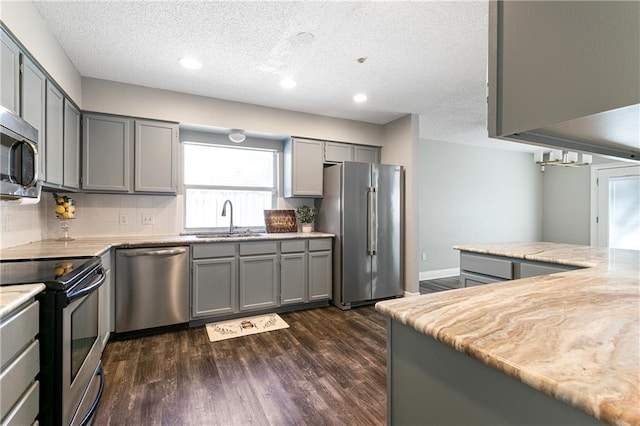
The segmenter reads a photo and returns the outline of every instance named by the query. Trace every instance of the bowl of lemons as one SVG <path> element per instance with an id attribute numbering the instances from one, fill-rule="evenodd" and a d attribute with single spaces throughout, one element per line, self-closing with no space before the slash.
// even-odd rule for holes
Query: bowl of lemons
<path id="1" fill-rule="evenodd" d="M 55 193 L 53 195 L 55 202 L 55 213 L 57 218 L 62 219 L 74 219 L 75 215 L 76 207 L 73 199 L 67 196 L 62 196 Z"/>

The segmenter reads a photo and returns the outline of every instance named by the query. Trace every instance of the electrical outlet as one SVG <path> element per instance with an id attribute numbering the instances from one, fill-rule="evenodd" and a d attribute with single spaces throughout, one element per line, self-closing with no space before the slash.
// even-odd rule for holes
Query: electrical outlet
<path id="1" fill-rule="evenodd" d="M 142 214 L 142 225 L 153 225 L 154 223 L 154 215 L 150 214 Z"/>
<path id="2" fill-rule="evenodd" d="M 421 256 L 422 260 L 422 261 L 426 261 L 427 260 L 427 256 L 426 252 L 423 252 Z"/>
<path id="3" fill-rule="evenodd" d="M 4 232 L 10 232 L 12 228 L 12 220 L 11 215 L 7 214 L 5 215 L 4 228 Z"/>
<path id="4" fill-rule="evenodd" d="M 129 224 L 128 220 L 128 216 L 123 214 L 121 214 L 119 218 L 119 221 L 120 225 L 127 225 Z"/>

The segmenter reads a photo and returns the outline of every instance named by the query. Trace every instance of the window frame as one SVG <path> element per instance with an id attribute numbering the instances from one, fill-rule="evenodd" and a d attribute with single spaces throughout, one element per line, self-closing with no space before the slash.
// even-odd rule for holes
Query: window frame
<path id="1" fill-rule="evenodd" d="M 276 208 L 279 196 L 279 159 L 280 155 L 279 151 L 275 149 L 263 148 L 248 146 L 231 146 L 223 144 L 196 142 L 185 140 L 182 143 L 182 174 L 183 211 L 182 226 L 183 234 L 191 234 L 221 232 L 228 231 L 228 226 L 216 227 L 186 227 L 187 211 L 187 189 L 196 189 L 232 191 L 271 191 L 271 208 Z M 187 184 L 185 181 L 185 173 L 186 167 L 185 160 L 186 156 L 184 150 L 187 145 L 199 145 L 218 148 L 258 151 L 266 151 L 272 153 L 273 181 L 271 187 L 217 185 Z M 265 226 L 248 226 L 234 223 L 234 227 L 257 232 L 265 232 Z"/>

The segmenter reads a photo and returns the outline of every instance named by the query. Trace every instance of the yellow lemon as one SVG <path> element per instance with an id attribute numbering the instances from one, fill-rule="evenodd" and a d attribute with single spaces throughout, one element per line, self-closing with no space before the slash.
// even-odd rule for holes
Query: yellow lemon
<path id="1" fill-rule="evenodd" d="M 61 214 L 65 212 L 65 208 L 63 206 L 59 205 L 57 207 L 56 205 L 55 211 L 57 214 Z"/>
<path id="2" fill-rule="evenodd" d="M 67 208 L 69 207 L 69 203 L 68 202 L 64 202 L 62 205 L 65 207 L 63 208 Z"/>
<path id="3" fill-rule="evenodd" d="M 64 203 L 64 199 L 62 197 L 58 197 L 56 200 L 56 201 L 58 204 L 62 204 Z"/>
<path id="4" fill-rule="evenodd" d="M 70 218 L 70 213 L 65 211 L 65 212 L 62 213 L 62 217 L 66 219 Z"/>
<path id="5" fill-rule="evenodd" d="M 74 218 L 74 214 L 75 213 L 71 212 L 66 213 L 69 215 L 69 218 Z"/>
<path id="6" fill-rule="evenodd" d="M 76 208 L 74 205 L 70 205 L 67 210 L 71 213 L 75 212 Z"/>
<path id="7" fill-rule="evenodd" d="M 65 270 L 63 267 L 59 266 L 54 269 L 55 276 L 58 277 L 63 275 Z"/>

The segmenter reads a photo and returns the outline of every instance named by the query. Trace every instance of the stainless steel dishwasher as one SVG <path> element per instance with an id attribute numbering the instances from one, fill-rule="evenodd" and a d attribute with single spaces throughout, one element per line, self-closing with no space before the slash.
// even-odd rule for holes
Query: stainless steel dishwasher
<path id="1" fill-rule="evenodd" d="M 115 327 L 116 333 L 127 332 L 189 322 L 189 247 L 161 247 L 159 248 L 122 249 L 116 250 L 116 273 L 115 306 L 116 310 Z"/>

